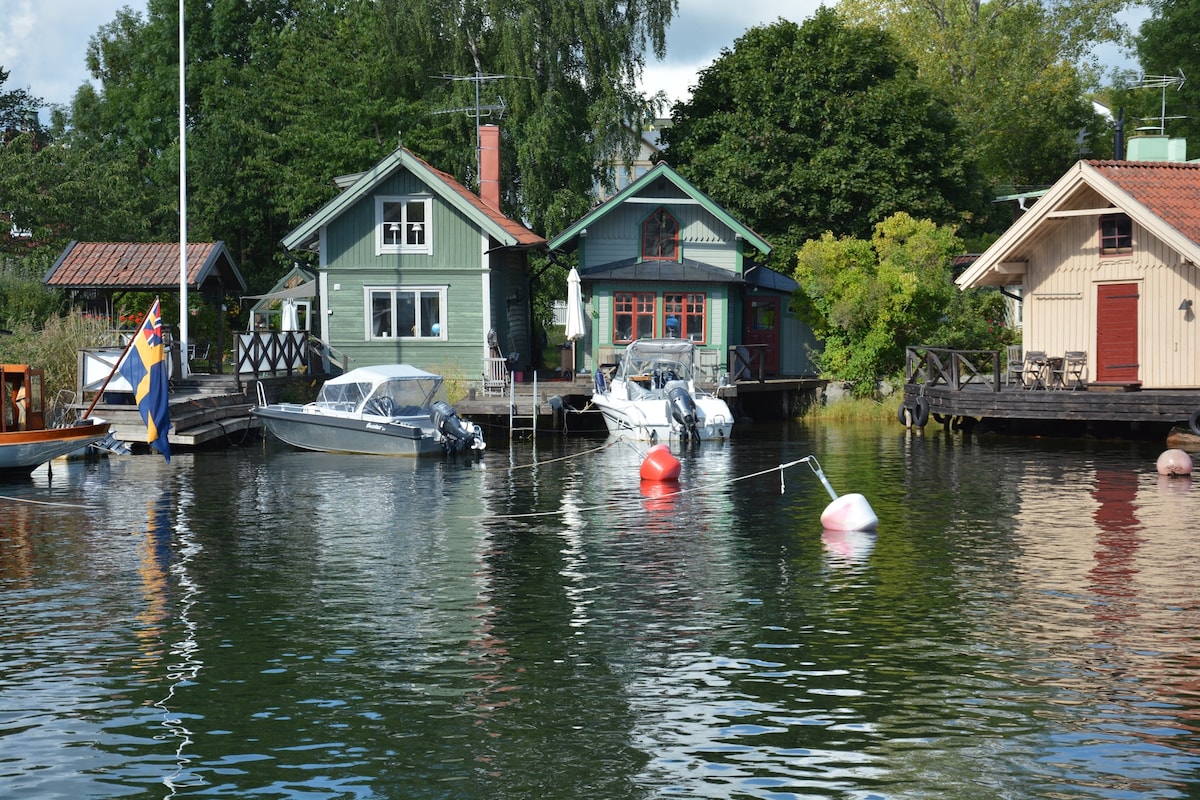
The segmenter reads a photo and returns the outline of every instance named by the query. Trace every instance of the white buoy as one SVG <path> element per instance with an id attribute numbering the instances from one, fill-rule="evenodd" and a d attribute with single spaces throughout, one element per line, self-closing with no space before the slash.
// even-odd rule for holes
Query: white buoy
<path id="1" fill-rule="evenodd" d="M 807 462 L 833 500 L 822 513 L 821 520 L 825 529 L 836 531 L 875 531 L 879 519 L 863 495 L 855 493 L 839 496 L 828 481 L 815 457 L 809 456 L 802 460 Z"/>
<path id="2" fill-rule="evenodd" d="M 821 516 L 821 521 L 825 529 L 839 531 L 874 531 L 878 524 L 878 518 L 865 497 L 860 494 L 852 493 L 838 497 L 826 507 Z"/>
<path id="3" fill-rule="evenodd" d="M 1193 463 L 1189 454 L 1185 451 L 1178 449 L 1169 449 L 1158 457 L 1156 466 L 1159 475 L 1191 475 L 1193 468 Z"/>

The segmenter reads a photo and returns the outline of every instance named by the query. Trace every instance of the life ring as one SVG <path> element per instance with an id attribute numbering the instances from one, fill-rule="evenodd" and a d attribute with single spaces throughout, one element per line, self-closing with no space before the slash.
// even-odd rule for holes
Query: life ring
<path id="1" fill-rule="evenodd" d="M 1193 434 L 1200 435 L 1200 409 L 1195 410 L 1189 418 L 1189 428 Z"/>
<path id="2" fill-rule="evenodd" d="M 906 405 L 902 404 L 898 407 L 897 416 L 898 422 L 907 428 L 912 426 L 912 412 Z"/>
<path id="3" fill-rule="evenodd" d="M 915 401 L 914 420 L 914 424 L 919 427 L 925 427 L 929 421 L 930 411 L 930 407 L 928 399 L 923 396 L 918 396 Z"/>

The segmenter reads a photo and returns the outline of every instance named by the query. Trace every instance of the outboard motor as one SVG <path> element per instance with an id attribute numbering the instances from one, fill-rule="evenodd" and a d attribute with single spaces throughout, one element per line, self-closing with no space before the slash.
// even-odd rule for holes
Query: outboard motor
<path id="1" fill-rule="evenodd" d="M 442 436 L 445 449 L 453 451 L 469 449 L 484 449 L 484 444 L 480 429 L 477 425 L 460 420 L 453 408 L 446 401 L 436 401 L 431 405 L 432 419 L 435 427 Z"/>
<path id="2" fill-rule="evenodd" d="M 680 427 L 686 436 L 699 440 L 698 428 L 699 413 L 694 401 L 687 389 L 685 384 L 680 382 L 669 386 L 666 390 L 671 417 Z"/>

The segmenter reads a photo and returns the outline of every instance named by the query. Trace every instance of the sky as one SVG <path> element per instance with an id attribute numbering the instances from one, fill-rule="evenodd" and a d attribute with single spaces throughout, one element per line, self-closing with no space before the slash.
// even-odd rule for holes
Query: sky
<path id="1" fill-rule="evenodd" d="M 145 15 L 146 0 L 0 0 L 0 66 L 11 73 L 2 90 L 26 89 L 49 104 L 68 104 L 78 87 L 89 79 L 84 61 L 88 42 L 101 26 L 111 22 L 123 5 Z M 712 63 L 724 49 L 731 49 L 735 40 L 751 27 L 771 24 L 780 18 L 801 24 L 821 5 L 820 0 L 744 0 L 732 3 L 727 0 L 680 0 L 678 11 L 667 32 L 667 58 L 661 62 L 648 55 L 641 88 L 650 95 L 662 89 L 672 103 L 686 99 L 697 80 L 697 72 Z M 1104 60 L 1114 63 L 1125 63 L 1115 49 Z"/>

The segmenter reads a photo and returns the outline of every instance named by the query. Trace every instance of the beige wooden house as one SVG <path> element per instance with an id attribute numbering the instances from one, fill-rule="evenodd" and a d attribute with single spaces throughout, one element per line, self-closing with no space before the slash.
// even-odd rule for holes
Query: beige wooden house
<path id="1" fill-rule="evenodd" d="M 1080 161 L 1057 182 L 956 280 L 961 288 L 985 286 L 1016 287 L 1022 298 L 1024 351 L 1042 351 L 1052 358 L 1070 351 L 1087 351 L 1087 381 L 1098 388 L 1108 385 L 1150 389 L 1186 389 L 1200 387 L 1200 304 L 1200 163 L 1136 161 Z"/>

